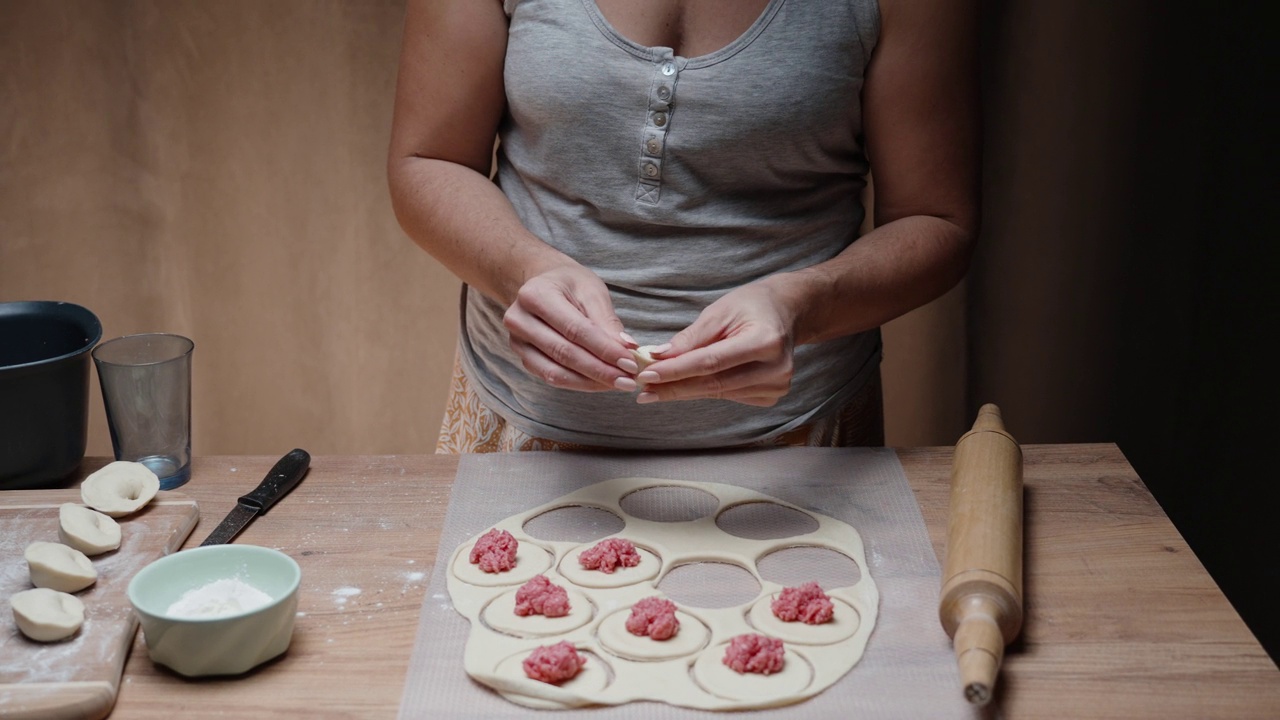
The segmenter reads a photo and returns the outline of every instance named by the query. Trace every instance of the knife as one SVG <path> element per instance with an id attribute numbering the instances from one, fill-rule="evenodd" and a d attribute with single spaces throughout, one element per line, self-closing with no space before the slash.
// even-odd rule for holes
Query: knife
<path id="1" fill-rule="evenodd" d="M 258 515 L 263 514 L 301 481 L 309 467 L 310 455 L 303 449 L 295 449 L 278 460 L 258 486 L 251 492 L 238 498 L 237 504 L 207 538 L 202 542 L 201 546 L 227 544 Z"/>

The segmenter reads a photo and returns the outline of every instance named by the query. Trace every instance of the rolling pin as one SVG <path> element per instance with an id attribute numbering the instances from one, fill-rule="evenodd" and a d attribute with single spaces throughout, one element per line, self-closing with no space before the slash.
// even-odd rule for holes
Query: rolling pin
<path id="1" fill-rule="evenodd" d="M 971 704 L 984 705 L 990 700 L 1006 645 L 1017 637 L 1022 625 L 1023 495 L 1022 451 L 1016 440 L 1006 431 L 998 406 L 988 403 L 981 408 L 972 428 L 957 441 L 952 462 L 946 558 L 939 604 L 939 618 L 944 629 L 952 639 L 965 697 Z"/>

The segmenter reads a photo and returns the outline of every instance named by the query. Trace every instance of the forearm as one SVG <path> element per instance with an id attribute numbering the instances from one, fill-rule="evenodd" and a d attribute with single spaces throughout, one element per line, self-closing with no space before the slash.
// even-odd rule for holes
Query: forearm
<path id="1" fill-rule="evenodd" d="M 524 228 L 511 205 L 494 183 L 471 168 L 449 161 L 418 157 L 393 159 L 389 172 L 393 208 L 400 225 L 412 240 L 466 283 L 505 306 L 513 302 L 517 291 L 528 279 L 553 267 L 573 263 L 571 259 L 551 247 Z"/>
<path id="2" fill-rule="evenodd" d="M 875 328 L 940 296 L 956 285 L 967 271 L 975 238 L 973 232 L 945 219 L 920 215 L 901 218 L 881 226 L 863 236 L 831 260 L 797 271 L 775 275 L 763 280 L 793 310 L 794 345 L 819 342 Z"/>

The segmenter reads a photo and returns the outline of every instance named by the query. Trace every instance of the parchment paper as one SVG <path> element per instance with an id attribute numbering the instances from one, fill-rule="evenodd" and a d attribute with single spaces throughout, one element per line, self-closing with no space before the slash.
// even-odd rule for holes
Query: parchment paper
<path id="1" fill-rule="evenodd" d="M 611 455 L 559 452 L 498 453 L 462 455 L 424 604 L 400 710 L 402 720 L 457 718 L 598 718 L 611 720 L 724 717 L 725 713 L 699 711 L 653 702 L 561 711 L 535 711 L 511 703 L 466 675 L 461 666 L 469 622 L 452 608 L 446 586 L 447 559 L 460 543 L 503 519 L 548 502 L 580 488 L 614 477 L 640 476 L 740 485 L 848 523 L 862 534 L 869 570 L 881 593 L 879 618 L 863 659 L 833 687 L 806 702 L 778 709 L 731 713 L 755 718 L 977 718 L 986 716 L 964 702 L 950 642 L 936 617 L 940 574 L 920 512 L 894 451 L 881 448 L 779 448 L 730 452 Z"/>

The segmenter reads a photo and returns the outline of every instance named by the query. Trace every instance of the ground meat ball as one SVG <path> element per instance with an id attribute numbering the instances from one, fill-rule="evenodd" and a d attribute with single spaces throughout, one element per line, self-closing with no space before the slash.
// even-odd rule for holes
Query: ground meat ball
<path id="1" fill-rule="evenodd" d="M 495 573 L 508 571 L 515 566 L 518 546 L 518 541 L 508 532 L 504 530 L 491 529 L 477 540 L 470 553 L 469 560 L 471 564 L 478 564 L 480 569 L 487 573 Z"/>
<path id="2" fill-rule="evenodd" d="M 655 596 L 642 599 L 633 606 L 625 627 L 630 633 L 640 636 L 647 636 L 654 640 L 667 640 L 675 635 L 679 627 L 679 622 L 675 615 L 676 607 L 673 602 Z"/>
<path id="3" fill-rule="evenodd" d="M 775 617 L 785 622 L 799 621 L 808 624 L 814 625 L 828 622 L 832 619 L 834 607 L 830 599 L 816 582 L 809 582 L 797 587 L 785 588 L 777 598 L 772 601 L 771 608 Z"/>
<path id="4" fill-rule="evenodd" d="M 633 567 L 639 564 L 641 559 L 633 543 L 619 538 L 610 538 L 601 541 L 591 548 L 582 552 L 579 557 L 580 565 L 589 570 L 598 570 L 607 574 L 612 574 L 617 567 Z"/>
<path id="5" fill-rule="evenodd" d="M 537 647 L 523 662 L 523 669 L 529 678 L 548 683 L 561 683 L 574 677 L 586 663 L 586 658 L 577 652 L 573 645 L 566 641 L 562 641 L 553 645 Z"/>
<path id="6" fill-rule="evenodd" d="M 782 641 L 757 634 L 744 634 L 732 638 L 726 650 L 723 660 L 724 664 L 739 673 L 757 673 L 767 675 L 781 671 L 784 664 L 784 647 Z"/>
<path id="7" fill-rule="evenodd" d="M 553 584 L 545 575 L 537 575 L 522 586 L 516 593 L 514 613 L 521 617 L 538 614 L 551 618 L 566 616 L 570 611 L 570 602 L 566 591 L 563 587 Z"/>

